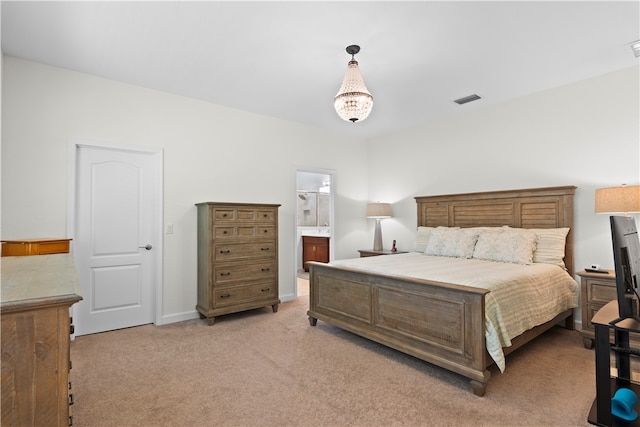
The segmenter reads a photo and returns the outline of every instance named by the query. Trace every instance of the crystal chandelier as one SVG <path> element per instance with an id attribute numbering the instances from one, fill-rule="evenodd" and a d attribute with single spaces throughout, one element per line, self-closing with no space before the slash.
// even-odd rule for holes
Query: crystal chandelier
<path id="1" fill-rule="evenodd" d="M 371 111 L 373 104 L 373 99 L 365 85 L 359 70 L 358 63 L 354 58 L 361 48 L 356 45 L 351 45 L 346 48 L 347 53 L 352 55 L 352 59 L 349 61 L 347 72 L 338 93 L 334 99 L 334 106 L 337 113 L 343 120 L 352 122 L 361 121 L 367 118 Z"/>

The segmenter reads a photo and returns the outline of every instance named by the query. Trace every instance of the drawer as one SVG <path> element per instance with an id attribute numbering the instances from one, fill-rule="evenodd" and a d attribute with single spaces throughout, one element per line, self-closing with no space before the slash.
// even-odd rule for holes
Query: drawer
<path id="1" fill-rule="evenodd" d="M 236 209 L 228 208 L 212 208 L 213 212 L 212 218 L 218 221 L 231 221 L 236 219 Z"/>
<path id="2" fill-rule="evenodd" d="M 325 237 L 303 236 L 303 244 L 306 245 L 325 246 L 329 246 L 329 239 L 330 238 L 326 237 Z"/>
<path id="3" fill-rule="evenodd" d="M 586 284 L 589 302 L 596 302 L 604 304 L 617 298 L 617 293 L 615 283 L 610 280 L 600 280 L 591 278 L 586 280 Z"/>
<path id="4" fill-rule="evenodd" d="M 593 325 L 591 321 L 591 320 L 596 313 L 605 305 L 603 304 L 587 304 L 587 319 L 583 319 L 583 330 L 586 329 L 593 331 L 594 329 Z"/>
<path id="5" fill-rule="evenodd" d="M 58 241 L 44 242 L 39 242 L 38 247 L 38 255 L 52 254 L 65 253 L 69 253 L 69 240 L 59 240 Z"/>
<path id="6" fill-rule="evenodd" d="M 275 278 L 276 270 L 276 265 L 275 261 L 263 261 L 259 262 L 237 264 L 218 264 L 213 266 L 213 277 L 216 284 L 222 284 L 258 279 L 268 279 Z"/>
<path id="7" fill-rule="evenodd" d="M 213 207 L 213 215 L 210 217 L 215 221 L 225 221 L 248 222 L 274 222 L 276 217 L 276 208 L 231 208 Z"/>
<path id="8" fill-rule="evenodd" d="M 232 260 L 254 258 L 274 258 L 277 254 L 277 246 L 275 241 L 271 240 L 269 241 L 245 243 L 215 243 L 214 246 L 213 257 L 212 261 Z"/>
<path id="9" fill-rule="evenodd" d="M 274 209 L 257 209 L 256 212 L 256 221 L 259 222 L 274 222 L 275 220 L 276 215 L 276 210 Z"/>
<path id="10" fill-rule="evenodd" d="M 267 225 L 262 226 L 258 225 L 241 225 L 235 226 L 226 225 L 222 226 L 213 226 L 213 239 L 236 238 L 253 238 L 257 237 L 272 238 L 276 238 L 276 227 Z"/>
<path id="11" fill-rule="evenodd" d="M 232 305 L 276 298 L 276 286 L 275 281 L 271 280 L 239 286 L 218 287 L 214 287 L 213 295 L 215 299 L 214 304 L 217 307 Z"/>

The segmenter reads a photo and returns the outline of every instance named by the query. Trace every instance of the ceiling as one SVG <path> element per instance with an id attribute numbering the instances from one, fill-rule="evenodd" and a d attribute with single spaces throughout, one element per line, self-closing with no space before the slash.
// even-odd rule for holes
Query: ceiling
<path id="1" fill-rule="evenodd" d="M 640 38 L 640 1 L 533 1 L 464 2 L 460 1 L 356 1 L 336 2 L 285 1 L 105 2 L 83 1 L 3 2 L 1 35 L 4 54 L 257 113 L 367 138 L 396 131 L 638 64 L 628 44 Z M 355 124 L 341 120 L 333 109 L 333 99 L 342 81 L 350 58 L 344 49 L 352 43 L 362 46 L 357 59 L 366 84 L 375 101 L 370 118 Z M 452 101 L 471 94 L 479 94 L 483 99 L 460 106 Z"/>

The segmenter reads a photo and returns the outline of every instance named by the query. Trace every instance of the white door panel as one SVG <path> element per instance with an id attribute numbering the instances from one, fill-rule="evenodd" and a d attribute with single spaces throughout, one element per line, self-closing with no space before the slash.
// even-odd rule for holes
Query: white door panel
<path id="1" fill-rule="evenodd" d="M 94 267 L 92 270 L 92 277 L 91 282 L 92 286 L 91 293 L 93 295 L 91 313 L 95 314 L 101 311 L 134 308 L 142 306 L 143 302 L 141 298 L 143 292 L 141 284 L 141 269 L 139 265 L 132 265 L 128 266 L 108 267 Z"/>
<path id="2" fill-rule="evenodd" d="M 119 162 L 110 162 L 99 164 L 93 164 L 90 178 L 92 182 L 91 195 L 91 232 L 94 236 L 93 243 L 93 249 L 94 255 L 107 254 L 137 254 L 140 235 L 140 197 L 141 187 L 144 183 L 142 177 L 142 172 L 140 168 Z"/>
<path id="3" fill-rule="evenodd" d="M 123 149 L 106 149 L 102 147 L 78 146 L 76 154 L 75 256 L 83 297 L 74 310 L 75 335 L 82 335 L 150 323 L 154 322 L 154 279 L 155 263 L 160 261 L 154 242 L 162 236 L 155 237 L 154 226 L 157 222 L 155 210 L 158 184 L 154 154 Z M 146 250 L 145 245 L 151 245 L 151 250 Z"/>

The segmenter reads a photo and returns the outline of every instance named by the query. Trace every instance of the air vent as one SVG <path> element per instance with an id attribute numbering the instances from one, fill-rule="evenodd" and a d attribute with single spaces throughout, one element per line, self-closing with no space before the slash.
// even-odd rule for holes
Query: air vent
<path id="1" fill-rule="evenodd" d="M 461 105 L 474 101 L 481 99 L 481 97 L 476 94 L 474 94 L 455 100 L 454 102 L 460 105 Z"/>

